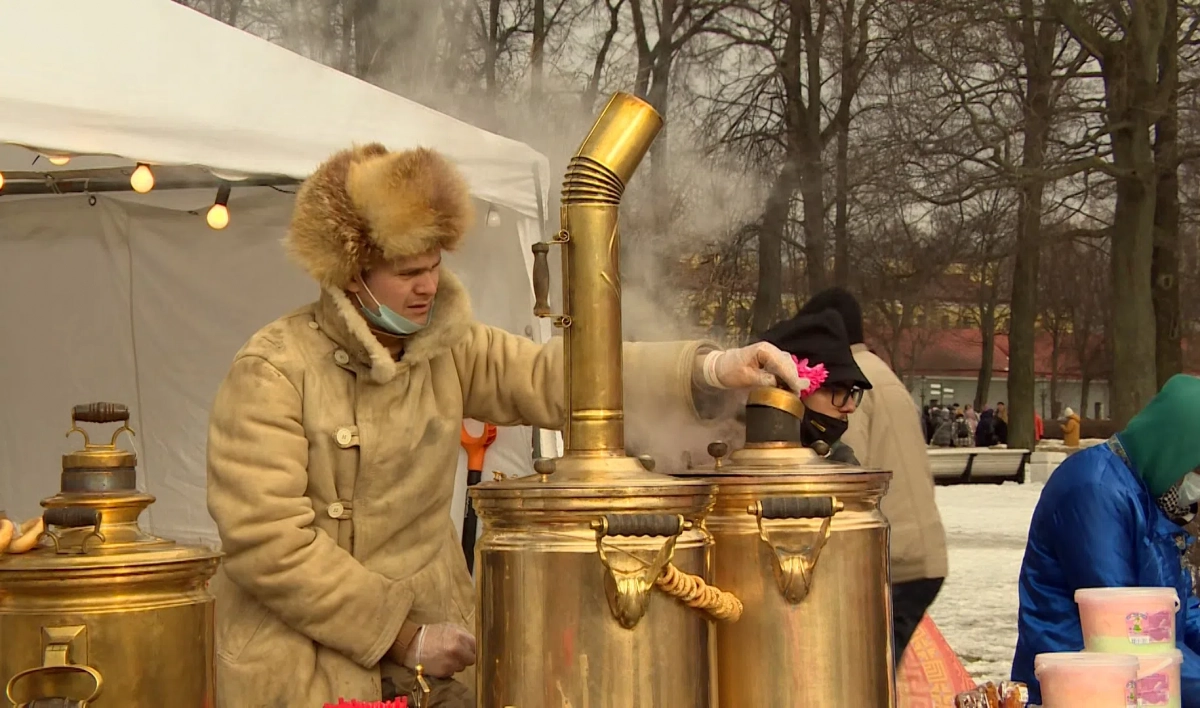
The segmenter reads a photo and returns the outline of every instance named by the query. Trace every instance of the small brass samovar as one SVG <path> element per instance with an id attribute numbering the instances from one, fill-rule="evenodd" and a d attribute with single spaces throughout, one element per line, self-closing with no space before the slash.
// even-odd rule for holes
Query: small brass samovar
<path id="1" fill-rule="evenodd" d="M 117 438 L 128 428 L 129 412 L 124 405 L 98 403 L 74 407 L 70 433 L 79 432 L 85 439 L 84 449 L 63 456 L 60 493 L 42 501 L 45 530 L 38 547 L 26 553 L 0 555 L 0 679 L 10 703 L 31 708 L 126 708 L 130 706 L 173 706 L 203 708 L 214 704 L 213 601 L 206 585 L 218 566 L 220 554 L 207 549 L 183 546 L 145 533 L 138 525 L 139 515 L 156 500 L 136 488 L 136 454 L 117 447 Z M 92 444 L 79 423 L 122 423 L 109 444 Z"/>
<path id="2" fill-rule="evenodd" d="M 815 707 L 896 708 L 889 574 L 889 524 L 878 508 L 892 473 L 835 464 L 800 444 L 801 399 L 789 392 L 768 387 L 752 391 L 746 409 L 746 446 L 731 455 L 723 442 L 708 446 L 716 465 L 681 475 L 718 483 L 719 491 L 705 525 L 715 539 L 713 582 L 745 602 L 745 610 L 739 622 L 716 625 L 719 698 L 720 708 L 784 708 Z"/>
<path id="3" fill-rule="evenodd" d="M 535 314 L 552 318 L 564 333 L 567 420 L 564 458 L 537 460 L 533 476 L 479 484 L 470 493 L 484 530 L 477 547 L 478 591 L 478 708 L 709 708 L 713 699 L 708 616 L 693 607 L 704 606 L 717 617 L 734 618 L 739 610 L 735 600 L 702 583 L 711 542 L 701 523 L 713 501 L 714 485 L 704 480 L 680 480 L 653 472 L 653 462 L 625 455 L 624 435 L 618 208 L 624 188 L 662 126 L 662 119 L 648 103 L 627 94 L 614 95 L 569 165 L 562 193 L 562 229 L 552 242 L 563 246 L 565 315 L 549 314 L 547 243 L 535 244 Z"/>

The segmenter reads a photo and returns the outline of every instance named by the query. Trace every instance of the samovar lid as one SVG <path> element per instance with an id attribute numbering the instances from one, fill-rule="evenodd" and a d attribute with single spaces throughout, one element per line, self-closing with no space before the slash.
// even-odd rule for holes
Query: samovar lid
<path id="1" fill-rule="evenodd" d="M 72 426 L 67 435 L 77 432 L 84 437 L 84 448 L 63 456 L 60 493 L 43 500 L 42 531 L 35 547 L 27 551 L 0 554 L 0 584 L 29 581 L 44 582 L 41 576 L 51 571 L 51 577 L 61 578 L 73 571 L 93 572 L 100 567 L 112 573 L 148 578 L 154 574 L 147 565 L 159 566 L 178 574 L 180 563 L 193 563 L 198 576 L 211 577 L 220 554 L 207 548 L 187 546 L 146 533 L 137 523 L 141 513 L 155 501 L 154 496 L 138 491 L 136 475 L 136 453 L 116 447 L 122 432 L 135 433 L 128 425 L 130 414 L 125 404 L 93 403 L 73 407 Z M 92 443 L 86 431 L 78 426 L 82 423 L 121 423 L 108 443 Z"/>
<path id="2" fill-rule="evenodd" d="M 890 478 L 890 473 L 842 463 L 830 458 L 830 447 L 821 442 L 811 448 L 801 443 L 801 422 L 805 408 L 800 398 L 790 391 L 772 387 L 751 390 L 745 409 L 746 442 L 743 448 L 732 452 L 726 443 L 717 441 L 710 444 L 707 450 L 714 464 L 690 468 L 680 473 L 681 477 L 719 479 L 721 484 L 728 484 L 731 477 L 819 476 L 824 477 L 854 475 L 878 476 L 882 479 Z"/>

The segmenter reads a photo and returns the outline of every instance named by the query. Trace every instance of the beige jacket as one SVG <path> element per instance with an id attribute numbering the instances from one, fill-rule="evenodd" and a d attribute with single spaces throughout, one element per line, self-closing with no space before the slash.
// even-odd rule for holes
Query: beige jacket
<path id="1" fill-rule="evenodd" d="M 399 363 L 381 346 L 343 292 L 327 290 L 319 301 L 263 327 L 239 352 L 216 397 L 211 416 L 208 445 L 208 506 L 220 533 L 226 559 L 212 586 L 216 597 L 218 706 L 230 708 L 317 708 L 340 697 L 371 701 L 381 699 L 380 663 L 406 619 L 416 623 L 456 622 L 474 630 L 475 597 L 450 513 L 463 417 L 504 425 L 527 424 L 559 429 L 565 421 L 561 340 L 543 346 L 472 320 L 466 293 L 453 275 L 444 271 L 431 326 L 411 338 Z M 692 411 L 691 372 L 702 342 L 627 345 L 625 392 L 634 437 L 639 429 L 636 418 Z M 457 678 L 472 685 L 473 671 Z"/>
<path id="2" fill-rule="evenodd" d="M 884 361 L 862 344 L 852 346 L 855 360 L 874 388 L 865 393 L 861 406 L 850 416 L 849 429 L 841 440 L 853 448 L 859 461 L 865 466 L 892 471 L 893 476 L 889 490 L 882 503 L 883 512 L 891 524 L 891 581 L 897 583 L 921 579 L 944 578 L 949 573 L 945 533 L 935 499 L 933 475 L 916 407 L 907 388 Z"/>

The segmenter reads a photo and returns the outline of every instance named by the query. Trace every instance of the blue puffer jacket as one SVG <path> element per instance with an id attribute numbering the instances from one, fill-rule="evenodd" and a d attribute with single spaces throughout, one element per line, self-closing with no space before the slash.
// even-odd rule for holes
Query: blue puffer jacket
<path id="1" fill-rule="evenodd" d="M 1192 538 L 1160 511 L 1142 477 L 1105 444 L 1071 455 L 1053 474 L 1042 493 L 1033 516 L 1019 582 L 1019 636 L 1012 668 L 1012 679 L 1029 685 L 1031 704 L 1041 703 L 1040 687 L 1034 675 L 1034 658 L 1039 653 L 1083 650 L 1084 645 L 1078 610 L 1074 600 L 1075 589 L 1098 587 L 1175 587 L 1183 604 L 1176 618 L 1176 640 L 1185 657 L 1182 669 L 1182 708 L 1200 708 L 1200 602 L 1192 594 L 1191 575 L 1182 568 L 1180 545 L 1190 544 Z"/>

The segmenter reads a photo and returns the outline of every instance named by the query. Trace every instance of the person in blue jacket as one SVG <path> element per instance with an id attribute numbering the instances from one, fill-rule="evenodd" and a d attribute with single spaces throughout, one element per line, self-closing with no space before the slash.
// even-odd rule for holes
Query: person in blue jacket
<path id="1" fill-rule="evenodd" d="M 1079 612 L 1074 597 L 1076 589 L 1102 587 L 1175 587 L 1182 606 L 1176 617 L 1176 641 L 1184 656 L 1182 671 L 1182 708 L 1200 708 L 1200 603 L 1194 595 L 1190 573 L 1183 565 L 1183 554 L 1193 539 L 1183 529 L 1200 495 L 1200 378 L 1180 375 L 1173 377 L 1125 429 L 1104 443 L 1071 455 L 1050 477 L 1034 511 L 1019 580 L 1018 641 L 1012 667 L 1012 680 L 1028 684 L 1031 705 L 1041 704 L 1040 688 L 1033 671 L 1036 654 L 1084 650 Z"/>

